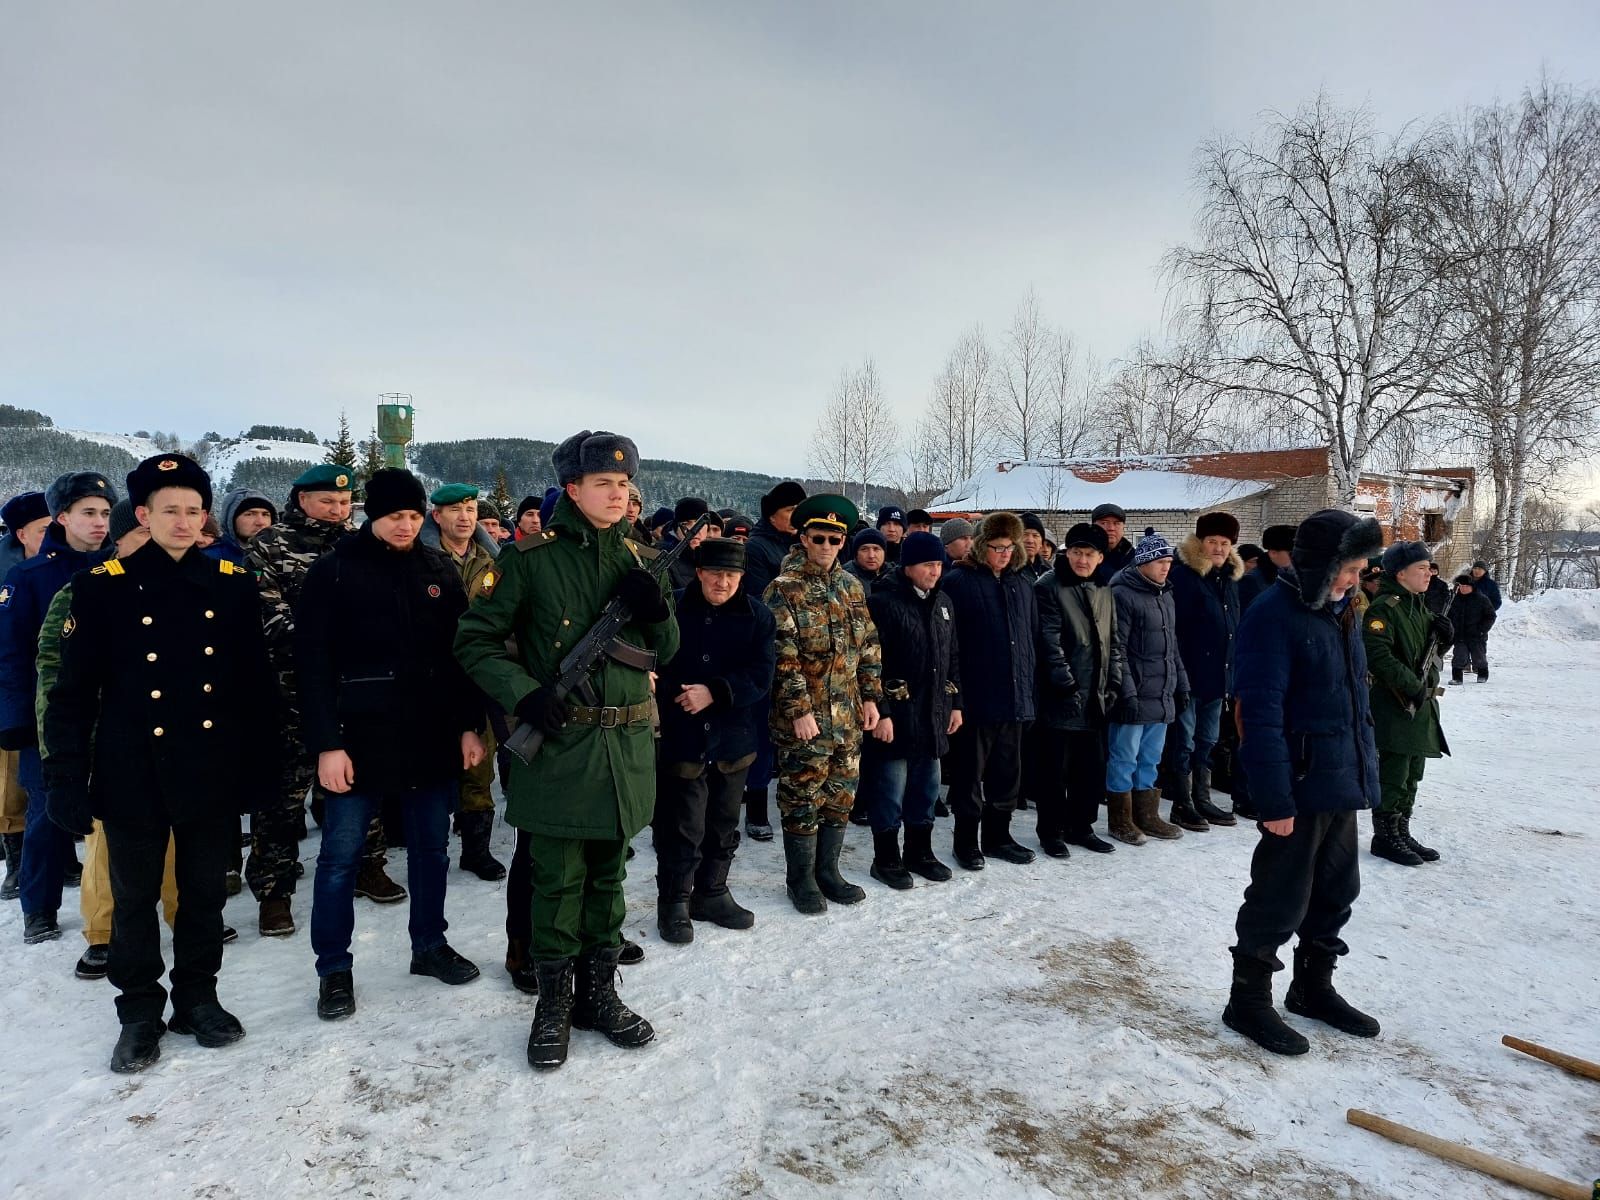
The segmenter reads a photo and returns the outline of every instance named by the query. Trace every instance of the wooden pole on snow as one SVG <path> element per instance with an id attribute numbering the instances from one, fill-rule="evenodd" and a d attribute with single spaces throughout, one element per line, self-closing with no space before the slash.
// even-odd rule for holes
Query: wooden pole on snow
<path id="1" fill-rule="evenodd" d="M 1583 1059 L 1505 1034 L 1501 1039 L 1503 1045 L 1559 1067 L 1573 1074 L 1600 1082 L 1600 1064 Z"/>
<path id="2" fill-rule="evenodd" d="M 1591 1185 L 1570 1182 L 1505 1159 L 1439 1138 L 1358 1109 L 1351 1109 L 1347 1111 L 1347 1122 L 1398 1143 L 1420 1149 L 1441 1158 L 1558 1200 L 1600 1200 L 1600 1179 Z"/>

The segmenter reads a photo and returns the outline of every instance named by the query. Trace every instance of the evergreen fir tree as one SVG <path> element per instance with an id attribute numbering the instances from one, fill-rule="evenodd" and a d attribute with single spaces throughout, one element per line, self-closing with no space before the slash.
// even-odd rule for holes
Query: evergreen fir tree
<path id="1" fill-rule="evenodd" d="M 328 444 L 328 452 L 326 462 L 346 468 L 351 474 L 355 474 L 358 466 L 357 449 L 351 437 L 347 414 L 341 410 L 338 435 L 334 442 Z"/>
<path id="2" fill-rule="evenodd" d="M 509 523 L 513 518 L 516 501 L 512 498 L 504 468 L 497 467 L 493 486 L 489 498 L 501 514 L 502 521 Z"/>
<path id="3" fill-rule="evenodd" d="M 384 449 L 374 425 L 369 438 L 362 443 L 363 459 L 357 474 L 363 485 L 374 474 L 385 466 Z"/>

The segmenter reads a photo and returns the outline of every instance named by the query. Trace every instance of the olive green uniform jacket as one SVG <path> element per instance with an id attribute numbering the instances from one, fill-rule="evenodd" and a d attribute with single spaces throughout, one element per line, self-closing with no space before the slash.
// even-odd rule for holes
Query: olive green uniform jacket
<path id="1" fill-rule="evenodd" d="M 1435 659 L 1424 675 L 1419 672 L 1431 633 L 1433 617 L 1422 596 L 1412 594 L 1386 575 L 1361 620 L 1371 680 L 1371 703 L 1377 748 L 1383 753 L 1436 758 L 1449 752 L 1440 723 L 1439 705 L 1435 693 L 1439 684 L 1442 659 Z M 1425 692 L 1426 696 L 1414 712 L 1408 710 L 1412 700 Z"/>

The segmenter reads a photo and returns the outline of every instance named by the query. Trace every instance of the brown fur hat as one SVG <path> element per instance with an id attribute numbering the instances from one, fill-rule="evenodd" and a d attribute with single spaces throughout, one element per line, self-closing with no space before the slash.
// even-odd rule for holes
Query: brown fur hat
<path id="1" fill-rule="evenodd" d="M 984 556 L 987 545 L 994 540 L 1009 540 L 1017 549 L 1011 556 L 1009 570 L 1021 570 L 1027 558 L 1021 549 L 1024 526 L 1020 517 L 1008 510 L 987 514 L 977 528 L 968 559 L 976 566 L 986 566 Z"/>

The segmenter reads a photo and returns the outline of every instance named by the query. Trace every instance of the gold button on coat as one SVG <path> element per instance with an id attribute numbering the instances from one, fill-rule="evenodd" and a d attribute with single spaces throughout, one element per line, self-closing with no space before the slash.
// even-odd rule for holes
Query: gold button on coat
<path id="1" fill-rule="evenodd" d="M 164 736 L 164 729 L 161 727 L 154 727 L 153 732 L 154 736 L 159 737 Z"/>
<path id="2" fill-rule="evenodd" d="M 212 692 L 213 689 L 211 684 L 207 683 L 203 687 L 204 692 L 208 693 Z"/>
<path id="3" fill-rule="evenodd" d="M 156 662 L 158 657 L 155 652 L 151 652 L 146 655 L 147 662 Z"/>
<path id="4" fill-rule="evenodd" d="M 147 615 L 142 618 L 142 624 L 148 626 L 153 624 L 153 618 Z"/>
<path id="5" fill-rule="evenodd" d="M 205 729 L 211 729 L 213 726 L 213 722 L 208 719 L 202 722 L 202 727 Z"/>
<path id="6" fill-rule="evenodd" d="M 206 610 L 204 614 L 206 619 L 213 619 L 215 615 L 213 610 Z"/>
<path id="7" fill-rule="evenodd" d="M 208 656 L 213 655 L 214 651 L 213 647 L 207 646 L 204 649 L 204 653 Z"/>
<path id="8" fill-rule="evenodd" d="M 152 690 L 150 693 L 150 698 L 155 699 L 160 699 L 162 694 L 160 690 Z"/>

